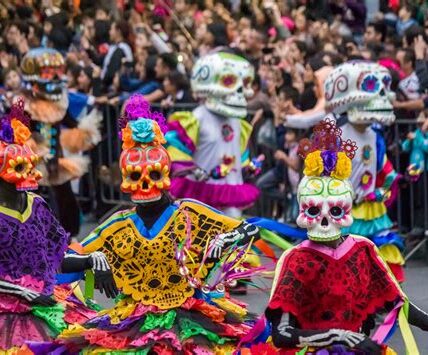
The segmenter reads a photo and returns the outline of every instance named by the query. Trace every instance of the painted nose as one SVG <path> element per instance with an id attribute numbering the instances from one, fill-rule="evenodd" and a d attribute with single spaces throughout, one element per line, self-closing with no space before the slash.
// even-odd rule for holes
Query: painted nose
<path id="1" fill-rule="evenodd" d="M 326 227 L 329 225 L 328 221 L 326 217 L 324 217 L 321 222 L 321 226 Z"/>
<path id="2" fill-rule="evenodd" d="M 242 93 L 243 91 L 243 87 L 242 86 L 238 88 L 237 91 L 238 93 Z"/>

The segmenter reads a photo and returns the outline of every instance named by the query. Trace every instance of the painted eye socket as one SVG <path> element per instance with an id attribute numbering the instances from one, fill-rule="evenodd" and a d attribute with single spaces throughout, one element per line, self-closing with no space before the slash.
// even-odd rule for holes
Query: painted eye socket
<path id="1" fill-rule="evenodd" d="M 316 206 L 311 206 L 305 210 L 305 215 L 311 218 L 315 218 L 319 216 L 321 211 L 320 212 L 320 208 Z"/>
<path id="2" fill-rule="evenodd" d="M 233 75 L 225 75 L 221 78 L 221 82 L 223 86 L 227 87 L 231 87 L 235 85 L 237 81 L 237 77 Z"/>
<path id="3" fill-rule="evenodd" d="M 386 75 L 382 80 L 385 87 L 385 88 L 389 90 L 391 85 L 392 79 L 390 76 Z"/>
<path id="4" fill-rule="evenodd" d="M 158 171 L 151 171 L 149 174 L 150 179 L 154 181 L 157 181 L 161 179 L 162 178 L 162 174 Z"/>
<path id="5" fill-rule="evenodd" d="M 380 83 L 377 77 L 373 75 L 367 75 L 363 80 L 361 84 L 361 90 L 366 92 L 373 93 L 378 91 L 380 86 Z"/>
<path id="6" fill-rule="evenodd" d="M 141 177 L 141 173 L 136 171 L 135 171 L 133 172 L 132 172 L 129 176 L 131 180 L 135 181 L 139 181 Z"/>
<path id="7" fill-rule="evenodd" d="M 19 163 L 21 164 L 17 164 L 14 169 L 16 169 L 14 170 L 18 173 L 21 173 L 25 171 L 26 169 L 26 167 L 27 165 L 23 163 Z"/>
<path id="8" fill-rule="evenodd" d="M 343 217 L 345 213 L 345 212 L 342 208 L 337 206 L 332 206 L 334 207 L 331 207 L 329 212 L 332 217 L 336 219 L 339 219 Z"/>

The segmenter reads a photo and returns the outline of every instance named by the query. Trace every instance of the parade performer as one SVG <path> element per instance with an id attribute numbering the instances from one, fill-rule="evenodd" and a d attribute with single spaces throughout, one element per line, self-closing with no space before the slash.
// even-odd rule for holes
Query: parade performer
<path id="1" fill-rule="evenodd" d="M 390 87 L 392 80 L 389 71 L 385 68 L 375 63 L 360 61 L 352 61 L 340 65 L 330 72 L 325 80 L 326 111 L 333 113 L 331 117 L 341 128 L 344 136 L 352 138 L 360 148 L 352 161 L 353 172 L 350 178 L 355 194 L 355 198 L 353 211 L 354 223 L 349 228 L 349 232 L 364 236 L 372 240 L 380 249 L 382 255 L 398 280 L 404 282 L 404 275 L 402 265 L 405 263 L 400 251 L 404 248 L 402 237 L 390 230 L 393 224 L 387 214 L 387 208 L 395 199 L 397 183 L 399 178 L 387 156 L 385 143 L 380 126 L 393 124 L 395 118 L 393 111 L 392 100 L 394 95 Z M 301 120 L 286 120 L 285 125 L 296 128 L 309 128 L 315 123 L 313 118 L 303 117 Z"/>
<path id="2" fill-rule="evenodd" d="M 401 143 L 401 147 L 404 152 L 410 153 L 409 161 L 409 165 L 407 169 L 407 172 L 413 181 L 417 180 L 424 171 L 428 169 L 428 133 L 422 130 L 422 126 L 426 119 L 423 114 L 417 118 L 416 123 L 418 124 L 418 128 L 412 132 L 408 132 L 406 139 Z"/>
<path id="3" fill-rule="evenodd" d="M 338 121 L 344 136 L 352 138 L 356 143 L 359 149 L 352 163 L 353 172 L 350 178 L 355 194 L 354 200 L 353 215 L 354 221 L 347 231 L 369 238 L 379 247 L 382 256 L 392 270 L 398 281 L 404 281 L 403 265 L 404 261 L 400 251 L 404 249 L 403 240 L 399 235 L 391 230 L 393 224 L 387 214 L 387 208 L 395 199 L 399 177 L 388 158 L 386 152 L 386 147 L 380 125 L 391 125 L 395 119 L 391 102 L 395 96 L 390 87 L 392 81 L 390 73 L 386 68 L 374 63 L 357 61 L 343 64 L 337 67 L 328 77 L 325 84 L 326 106 L 327 110 L 341 116 Z"/>
<path id="4" fill-rule="evenodd" d="M 12 107 L 10 113 L 2 117 L 0 121 L 0 261 L 0 353 L 14 354 L 26 341 L 51 341 L 70 324 L 85 322 L 97 314 L 75 297 L 71 288 L 67 286 L 55 287 L 57 271 L 70 272 L 93 268 L 98 286 L 101 290 L 110 289 L 112 277 L 108 269 L 100 267 L 100 263 L 107 264 L 104 255 L 97 253 L 80 257 L 70 255 L 64 260 L 64 253 L 68 245 L 68 235 L 56 219 L 46 203 L 41 197 L 28 191 L 38 189 L 38 180 L 43 177 L 36 167 L 39 158 L 28 144 L 31 134 L 29 128 L 30 118 L 24 111 L 24 101 L 20 97 Z"/>
<path id="5" fill-rule="evenodd" d="M 46 48 L 37 48 L 29 51 L 22 60 L 21 65 L 22 74 L 25 84 L 24 94 L 26 103 L 26 111 L 32 116 L 31 129 L 37 146 L 33 148 L 42 159 L 39 168 L 44 176 L 39 184 L 43 186 L 50 186 L 53 193 L 52 201 L 61 223 L 70 234 L 74 235 L 78 234 L 80 222 L 79 208 L 71 187 L 70 180 L 81 177 L 88 169 L 89 159 L 79 154 L 91 148 L 99 142 L 100 138 L 98 129 L 101 117 L 97 110 L 93 110 L 79 122 L 74 119 L 67 113 L 68 105 L 68 97 L 65 82 L 65 64 L 62 56 L 57 50 Z"/>
<path id="6" fill-rule="evenodd" d="M 298 197 L 300 212 L 296 223 L 307 230 L 309 239 L 283 254 L 277 266 L 270 300 L 265 314 L 272 327 L 272 341 L 278 350 L 270 349 L 272 354 L 316 354 L 323 348 L 323 354 L 396 354 L 383 343 L 398 319 L 409 354 L 419 354 L 406 319 L 422 329 L 428 330 L 428 315 L 409 302 L 378 252 L 376 245 L 366 238 L 343 233 L 344 229 L 354 223 L 351 212 L 354 193 L 350 180 L 352 165 L 351 160 L 356 157 L 355 142 L 341 139 L 341 130 L 328 120 L 315 126 L 313 139 L 301 141 L 299 150 L 304 162 L 304 176 L 298 187 Z M 385 310 L 390 312 L 371 339 L 368 335 L 375 326 L 374 315 Z"/>
<path id="7" fill-rule="evenodd" d="M 173 175 L 171 193 L 176 198 L 194 198 L 221 210 L 233 217 L 240 217 L 242 209 L 248 207 L 255 202 L 260 192 L 254 185 L 244 183 L 243 170 L 253 172 L 259 169 L 257 160 L 250 161 L 247 146 L 252 127 L 245 119 L 247 114 L 246 99 L 252 95 L 251 85 L 254 75 L 254 69 L 248 61 L 238 55 L 222 52 L 209 54 L 199 59 L 194 66 L 191 79 L 192 93 L 205 101 L 192 112 L 176 112 L 168 120 L 169 131 L 166 136 L 169 152 L 173 161 Z"/>
<path id="8" fill-rule="evenodd" d="M 231 218 L 196 200 L 172 201 L 167 192 L 171 184 L 169 175 L 171 162 L 167 150 L 163 147 L 165 124 L 162 114 L 151 111 L 149 104 L 136 95 L 128 101 L 121 119 L 122 152 L 120 158 L 120 165 L 122 176 L 121 190 L 129 195 L 136 206 L 113 215 L 97 228 L 81 243 L 83 253 L 101 252 L 105 254 L 113 273 L 115 282 L 121 293 L 114 307 L 101 313 L 82 327 L 72 327 L 61 334 L 59 341 L 71 350 L 85 344 L 83 351 L 128 351 L 132 353 L 154 353 L 158 354 L 197 353 L 210 354 L 232 348 L 251 327 L 244 323 L 248 315 L 244 306 L 228 297 L 227 288 L 233 285 L 238 278 L 251 276 L 244 260 L 249 251 L 249 243 L 258 237 L 258 227 Z"/>

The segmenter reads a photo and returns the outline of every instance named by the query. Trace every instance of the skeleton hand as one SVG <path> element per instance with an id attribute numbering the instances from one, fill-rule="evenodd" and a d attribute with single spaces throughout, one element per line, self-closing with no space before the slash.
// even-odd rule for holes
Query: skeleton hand
<path id="1" fill-rule="evenodd" d="M 208 256 L 211 258 L 219 258 L 221 255 L 224 247 L 233 243 L 237 241 L 244 243 L 248 242 L 251 238 L 256 236 L 259 232 L 258 228 L 255 226 L 244 222 L 241 226 L 230 232 L 220 234 L 210 242 L 208 250 Z"/>
<path id="2" fill-rule="evenodd" d="M 27 301 L 32 304 L 46 306 L 52 306 L 56 304 L 56 301 L 52 298 L 48 296 L 44 295 L 40 293 L 24 287 L 10 283 L 6 281 L 0 281 L 0 292 L 13 295 L 19 296 Z"/>
<path id="3" fill-rule="evenodd" d="M 311 336 L 305 337 L 299 337 L 299 347 L 312 346 L 317 347 L 321 347 L 330 345 L 334 343 L 340 343 L 352 348 L 358 344 L 365 340 L 366 336 L 362 334 L 344 330 L 338 329 L 331 329 L 329 331 Z"/>
<path id="4" fill-rule="evenodd" d="M 99 289 L 100 292 L 105 294 L 108 298 L 114 298 L 118 295 L 118 291 L 110 266 L 106 257 L 104 253 L 100 252 L 94 252 L 90 254 L 90 261 L 91 267 L 94 273 L 95 281 L 95 288 Z"/>
<path id="5" fill-rule="evenodd" d="M 193 170 L 193 174 L 196 180 L 201 182 L 209 179 L 209 177 L 208 173 L 204 170 L 198 167 L 199 168 L 197 168 Z"/>

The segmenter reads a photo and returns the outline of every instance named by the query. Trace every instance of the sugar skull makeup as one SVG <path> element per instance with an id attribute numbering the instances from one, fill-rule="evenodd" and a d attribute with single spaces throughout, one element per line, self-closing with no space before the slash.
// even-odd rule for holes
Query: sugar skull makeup
<path id="1" fill-rule="evenodd" d="M 254 78 L 254 68 L 248 61 L 243 58 L 236 55 L 221 52 L 219 53 L 209 54 L 199 59 L 196 63 L 192 71 L 191 83 L 193 93 L 200 98 L 206 98 L 205 104 L 209 110 L 223 116 L 229 117 L 242 118 L 246 116 L 247 112 L 247 99 L 253 95 L 253 91 L 251 85 Z"/>
<path id="2" fill-rule="evenodd" d="M 28 145 L 8 144 L 1 142 L 0 145 L 0 178 L 9 183 L 16 185 L 17 190 L 21 191 L 28 190 L 35 190 L 39 187 L 37 181 L 42 177 L 41 173 L 35 169 L 35 167 L 38 161 L 38 157 L 31 149 Z"/>
<path id="3" fill-rule="evenodd" d="M 304 159 L 304 176 L 298 187 L 297 195 L 300 211 L 296 222 L 301 227 L 306 229 L 309 239 L 320 242 L 332 241 L 340 238 L 342 228 L 350 226 L 353 221 L 351 213 L 354 192 L 351 183 L 347 180 L 350 176 L 352 171 L 352 160 L 357 149 L 355 142 L 349 140 L 342 140 L 342 130 L 336 126 L 336 122 L 328 117 L 314 127 L 312 139 L 302 139 L 299 144 L 298 154 Z"/>
<path id="4" fill-rule="evenodd" d="M 341 236 L 341 229 L 350 226 L 353 221 L 351 213 L 353 197 L 353 192 L 351 184 L 346 180 L 341 180 L 330 177 L 304 177 L 300 183 L 298 189 L 298 199 L 300 211 L 297 220 L 297 224 L 301 227 L 307 229 L 309 239 L 317 241 L 329 241 L 337 239 Z"/>
<path id="5" fill-rule="evenodd" d="M 120 164 L 122 175 L 122 179 L 121 190 L 126 193 L 129 193 L 133 202 L 140 203 L 152 202 L 161 199 L 163 190 L 169 189 L 171 185 L 169 175 L 171 162 L 166 149 L 161 146 L 137 146 L 123 151 L 120 158 Z"/>
<path id="6" fill-rule="evenodd" d="M 133 95 L 125 105 L 124 113 L 120 119 L 122 146 L 123 150 L 120 157 L 120 165 L 122 177 L 121 191 L 131 195 L 131 200 L 136 203 L 147 203 L 159 200 L 162 196 L 163 192 L 171 187 L 170 174 L 171 161 L 167 150 L 161 145 L 166 142 L 163 133 L 166 129 L 164 116 L 157 112 L 152 112 L 149 104 L 142 95 Z"/>
<path id="7" fill-rule="evenodd" d="M 0 178 L 11 184 L 15 184 L 17 189 L 21 191 L 28 190 L 35 190 L 39 187 L 37 181 L 43 176 L 36 168 L 39 158 L 26 143 L 30 137 L 31 133 L 28 128 L 29 118 L 24 111 L 24 102 L 20 98 L 12 107 L 10 113 L 0 119 Z"/>
<path id="8" fill-rule="evenodd" d="M 391 91 L 391 85 L 392 79 L 388 70 L 378 64 L 369 62 L 359 61 L 351 61 L 338 66 L 329 74 L 325 82 L 326 109 L 337 114 L 347 113 L 350 123 L 361 124 L 379 123 L 389 125 L 393 123 L 395 119 L 392 103 L 396 95 Z"/>
<path id="9" fill-rule="evenodd" d="M 61 99 L 63 94 L 63 90 L 65 86 L 65 63 L 61 54 L 56 50 L 48 48 L 37 48 L 29 51 L 22 60 L 21 67 L 23 78 L 29 88 L 35 97 L 41 98 L 53 101 L 57 101 Z"/>

